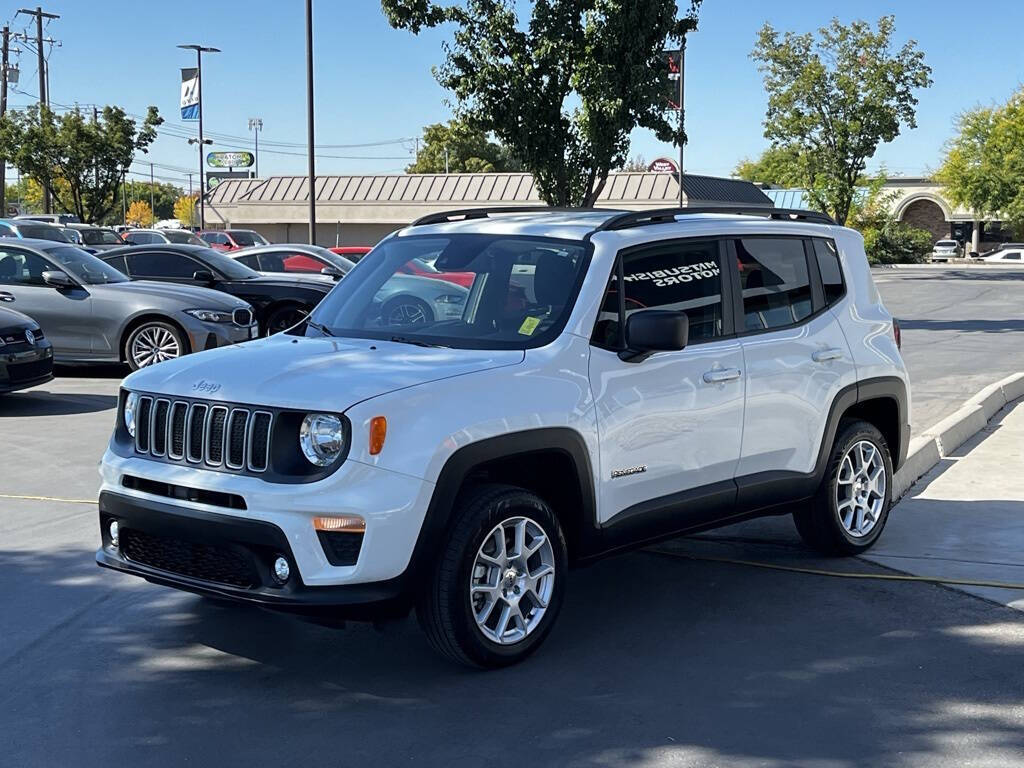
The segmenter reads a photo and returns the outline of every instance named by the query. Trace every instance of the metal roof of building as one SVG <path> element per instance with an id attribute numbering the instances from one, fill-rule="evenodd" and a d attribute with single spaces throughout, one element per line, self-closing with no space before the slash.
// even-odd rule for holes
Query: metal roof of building
<path id="1" fill-rule="evenodd" d="M 541 202 L 532 175 L 527 173 L 482 173 L 478 174 L 430 174 L 319 176 L 316 180 L 316 198 L 319 203 L 437 203 L 463 205 Z M 308 179 L 304 176 L 276 176 L 263 179 L 234 179 L 221 182 L 211 193 L 209 199 L 212 206 L 269 203 L 294 203 L 308 200 Z M 672 203 L 678 199 L 678 183 L 674 174 L 643 172 L 611 173 L 599 198 L 599 203 Z M 684 192 L 688 201 L 772 205 L 771 199 L 749 181 L 686 174 L 684 178 Z"/>

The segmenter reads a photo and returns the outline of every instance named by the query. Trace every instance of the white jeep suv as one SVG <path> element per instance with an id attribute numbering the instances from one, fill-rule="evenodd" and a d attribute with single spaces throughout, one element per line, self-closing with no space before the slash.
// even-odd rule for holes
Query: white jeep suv
<path id="1" fill-rule="evenodd" d="M 768 209 L 678 209 L 638 212 L 499 209 L 432 215 L 385 239 L 340 282 L 301 326 L 271 337 L 169 361 L 133 374 L 124 381 L 115 431 L 101 465 L 99 564 L 172 587 L 328 620 L 391 618 L 414 609 L 433 646 L 457 660 L 484 667 L 510 664 L 532 652 L 550 631 L 565 598 L 568 566 L 646 543 L 762 515 L 792 514 L 800 534 L 814 549 L 831 554 L 858 554 L 876 542 L 887 520 L 893 477 L 908 444 L 908 384 L 896 327 L 872 281 L 860 235 L 815 212 Z M 406 318 L 381 311 L 396 278 L 446 282 L 447 303 Z M 401 270 L 412 258 L 431 262 L 438 274 L 411 278 Z"/>

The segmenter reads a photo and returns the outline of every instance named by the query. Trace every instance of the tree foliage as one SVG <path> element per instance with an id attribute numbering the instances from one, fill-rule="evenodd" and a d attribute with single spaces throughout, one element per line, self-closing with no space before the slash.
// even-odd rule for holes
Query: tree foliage
<path id="1" fill-rule="evenodd" d="M 47 188 L 59 208 L 77 214 L 82 221 L 100 221 L 116 206 L 122 170 L 130 165 L 136 152 L 145 152 L 156 137 L 156 128 L 163 122 L 155 107 L 150 107 L 141 127 L 118 106 L 105 106 L 95 121 L 77 108 L 58 116 L 46 106 L 34 105 L 23 111 L 10 112 L 0 122 L 0 152 L 6 160 Z"/>
<path id="2" fill-rule="evenodd" d="M 869 262 L 873 264 L 914 263 L 923 262 L 932 249 L 933 237 L 929 231 L 909 226 L 897 220 L 893 213 L 897 192 L 884 190 L 885 176 L 879 175 L 867 182 L 867 186 L 859 188 L 852 205 L 848 225 L 860 231 L 864 238 L 865 250 Z"/>
<path id="3" fill-rule="evenodd" d="M 153 211 L 148 202 L 141 200 L 136 200 L 131 203 L 127 211 L 127 222 L 129 226 L 142 227 L 151 227 L 154 222 L 154 218 Z"/>
<path id="4" fill-rule="evenodd" d="M 540 197 L 551 205 L 572 206 L 591 205 L 602 189 L 609 171 L 627 162 L 630 130 L 640 125 L 653 131 L 661 141 L 685 142 L 668 107 L 671 88 L 663 49 L 677 46 L 687 31 L 694 29 L 701 0 L 690 0 L 689 11 L 679 18 L 676 0 L 534 0 L 529 20 L 520 20 L 514 0 L 470 0 L 449 4 L 425 0 L 382 0 L 382 6 L 392 26 L 417 33 L 423 28 L 448 23 L 455 27 L 453 42 L 444 46 L 446 61 L 434 72 L 439 82 L 454 93 L 457 117 L 484 134 L 493 134 L 534 176 Z"/>
<path id="5" fill-rule="evenodd" d="M 882 16 L 875 28 L 863 20 L 844 25 L 836 19 L 815 34 L 778 33 L 769 23 L 761 29 L 752 55 L 763 74 L 768 100 L 764 134 L 774 147 L 796 152 L 800 183 L 815 204 L 844 224 L 854 201 L 855 190 L 879 144 L 893 141 L 903 128 L 916 128 L 916 91 L 931 85 L 931 71 L 913 39 L 896 50 L 893 46 L 894 17 Z"/>
<path id="6" fill-rule="evenodd" d="M 459 120 L 451 120 L 447 124 L 439 123 L 428 126 L 424 132 L 424 143 L 415 162 L 406 168 L 407 173 L 444 173 L 446 169 L 446 150 L 448 170 L 452 173 L 478 173 L 499 172 L 519 170 L 520 166 L 503 146 L 489 139 L 486 133 Z"/>
<path id="7" fill-rule="evenodd" d="M 152 206 L 156 220 L 175 218 L 174 207 L 177 200 L 182 194 L 182 189 L 172 183 L 153 182 L 151 195 L 151 183 L 147 181 L 128 181 L 125 190 L 127 200 L 129 204 L 134 200 L 141 200 L 149 204 L 152 196 Z M 120 209 L 120 198 L 118 198 L 118 206 Z"/>
<path id="8" fill-rule="evenodd" d="M 197 199 L 195 196 L 183 195 L 175 201 L 173 209 L 174 217 L 186 228 L 190 228 L 196 225 L 196 217 Z"/>
<path id="9" fill-rule="evenodd" d="M 1024 87 L 1012 95 L 1006 104 L 996 107 L 980 107 L 964 112 L 958 117 L 958 133 L 947 145 L 945 158 L 935 178 L 945 186 L 946 193 L 952 201 L 975 212 L 981 217 L 1000 218 L 1010 223 L 1017 232 L 1024 232 Z"/>
<path id="10" fill-rule="evenodd" d="M 804 182 L 800 172 L 799 150 L 791 146 L 770 146 L 755 160 L 746 158 L 738 163 L 733 172 L 734 177 L 750 181 L 785 187 L 799 186 Z"/>

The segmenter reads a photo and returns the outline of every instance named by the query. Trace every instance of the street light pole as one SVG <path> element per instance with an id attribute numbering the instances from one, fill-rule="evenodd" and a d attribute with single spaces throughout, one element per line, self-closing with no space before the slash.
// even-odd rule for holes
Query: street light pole
<path id="1" fill-rule="evenodd" d="M 261 118 L 249 118 L 248 122 L 250 131 L 254 131 L 255 143 L 255 151 L 254 155 L 255 169 L 255 174 L 256 178 L 259 178 L 258 160 L 258 136 L 263 127 L 263 122 Z"/>
<path id="2" fill-rule="evenodd" d="M 305 1 L 306 20 L 307 115 L 308 165 L 309 230 L 309 244 L 316 244 L 316 199 L 315 176 L 314 143 L 314 96 L 313 73 L 313 37 L 312 0 Z"/>
<path id="3" fill-rule="evenodd" d="M 217 53 L 221 50 L 217 48 L 202 46 L 195 44 L 181 44 L 176 47 L 196 51 L 197 59 L 197 79 L 199 158 L 199 224 L 200 230 L 205 229 L 205 202 L 204 191 L 205 191 L 203 150 L 205 143 L 203 139 L 203 120 L 202 83 L 202 53 Z"/>
<path id="4" fill-rule="evenodd" d="M 685 145 L 684 94 L 685 66 L 685 54 L 686 38 L 684 33 L 681 39 L 679 54 L 679 126 L 680 139 L 679 148 L 679 206 L 681 209 L 684 205 L 684 149 Z"/>

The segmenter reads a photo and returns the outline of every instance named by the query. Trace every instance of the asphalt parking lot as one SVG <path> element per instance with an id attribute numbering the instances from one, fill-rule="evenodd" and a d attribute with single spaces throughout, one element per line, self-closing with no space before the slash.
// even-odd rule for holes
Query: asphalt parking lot
<path id="1" fill-rule="evenodd" d="M 1024 749 L 1024 623 L 1019 612 L 941 586 L 819 577 L 637 552 L 571 573 L 566 610 L 547 644 L 525 664 L 499 672 L 476 673 L 452 666 L 430 652 L 413 619 L 378 630 L 361 624 L 338 631 L 252 610 L 227 607 L 95 568 L 97 466 L 112 424 L 120 369 L 74 371 L 34 391 L 0 398 L 0 583 L 4 584 L 0 652 L 0 764 L 16 766 L 106 765 L 127 760 L 144 765 L 466 765 L 905 766 L 1020 765 Z M 914 379 L 914 426 L 928 427 L 984 385 L 1024 368 L 1024 270 L 886 270 L 876 276 L 887 303 L 904 325 L 904 354 Z M 664 545 L 669 551 L 863 573 L 887 573 L 873 562 L 819 560 L 801 548 L 788 518 L 774 518 Z"/>

